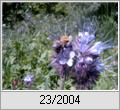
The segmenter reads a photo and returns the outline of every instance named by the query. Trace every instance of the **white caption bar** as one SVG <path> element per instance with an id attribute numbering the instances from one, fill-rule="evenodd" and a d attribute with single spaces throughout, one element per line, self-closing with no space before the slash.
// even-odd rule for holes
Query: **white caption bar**
<path id="1" fill-rule="evenodd" d="M 118 109 L 119 107 L 119 92 L 57 92 L 53 91 L 55 92 L 2 92 L 1 96 L 2 109 L 43 109 L 41 110 L 46 109 Z"/>

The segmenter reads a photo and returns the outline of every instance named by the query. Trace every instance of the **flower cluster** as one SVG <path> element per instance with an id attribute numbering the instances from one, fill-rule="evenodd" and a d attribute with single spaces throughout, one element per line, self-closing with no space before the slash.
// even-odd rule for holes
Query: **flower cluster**
<path id="1" fill-rule="evenodd" d="M 52 57 L 52 61 L 51 63 L 53 67 L 54 68 L 55 68 L 58 74 L 62 77 L 69 75 L 74 79 L 74 84 L 76 85 L 76 89 L 91 89 L 93 85 L 99 78 L 100 74 L 104 69 L 104 64 L 101 62 L 100 55 L 103 51 L 107 49 L 112 47 L 108 42 L 104 42 L 98 41 L 100 42 L 95 42 L 95 35 L 88 32 L 79 32 L 78 36 L 73 40 L 71 40 L 71 36 L 62 36 L 58 39 L 54 41 L 53 45 L 54 53 Z"/>

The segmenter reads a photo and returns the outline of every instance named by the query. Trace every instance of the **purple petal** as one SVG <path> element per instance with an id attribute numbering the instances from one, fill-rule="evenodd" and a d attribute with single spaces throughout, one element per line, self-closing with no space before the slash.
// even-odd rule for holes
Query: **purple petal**
<path id="1" fill-rule="evenodd" d="M 95 55 L 97 55 L 102 54 L 100 53 L 107 49 L 113 47 L 111 45 L 103 43 L 104 42 L 98 42 L 94 44 L 89 50 L 89 52 Z"/>

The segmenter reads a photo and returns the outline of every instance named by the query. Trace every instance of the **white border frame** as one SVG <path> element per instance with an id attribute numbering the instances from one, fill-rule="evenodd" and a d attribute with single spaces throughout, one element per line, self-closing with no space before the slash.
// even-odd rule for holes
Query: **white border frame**
<path id="1" fill-rule="evenodd" d="M 81 3 L 86 2 L 95 2 L 110 3 L 118 3 L 118 89 L 116 90 L 2 90 L 2 15 L 1 18 L 1 40 L 0 38 L 1 42 L 0 41 L 1 45 L 1 63 L 0 61 L 1 67 L 1 90 L 0 91 L 3 92 L 54 92 L 52 91 L 59 92 L 118 92 L 119 90 L 119 76 L 120 78 L 119 73 L 119 65 L 120 67 L 119 62 L 119 33 L 120 35 L 119 30 L 119 0 L 117 1 L 108 1 L 110 0 L 106 1 L 99 1 L 101 0 L 95 1 L 70 1 L 72 0 L 68 1 L 70 0 L 64 1 L 53 1 L 55 0 L 49 1 L 44 0 L 46 1 L 24 1 L 26 0 L 18 1 L 14 1 L 16 0 L 10 1 L 2 0 L 1 3 L 1 16 L 2 14 L 2 6 L 3 2 L 33 2 L 40 3 L 45 2 L 43 3 L 47 2 L 45 3 L 50 2 L 58 2 L 62 3 L 69 2 L 67 3 L 72 2 L 70 3 L 79 2 L 83 2 Z"/>

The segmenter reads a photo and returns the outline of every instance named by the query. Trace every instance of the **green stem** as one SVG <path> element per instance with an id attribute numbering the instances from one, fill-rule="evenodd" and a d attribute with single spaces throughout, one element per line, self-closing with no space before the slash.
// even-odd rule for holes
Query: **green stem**
<path id="1" fill-rule="evenodd" d="M 64 90 L 65 77 L 66 76 L 62 77 L 61 76 L 60 83 L 60 90 Z"/>

